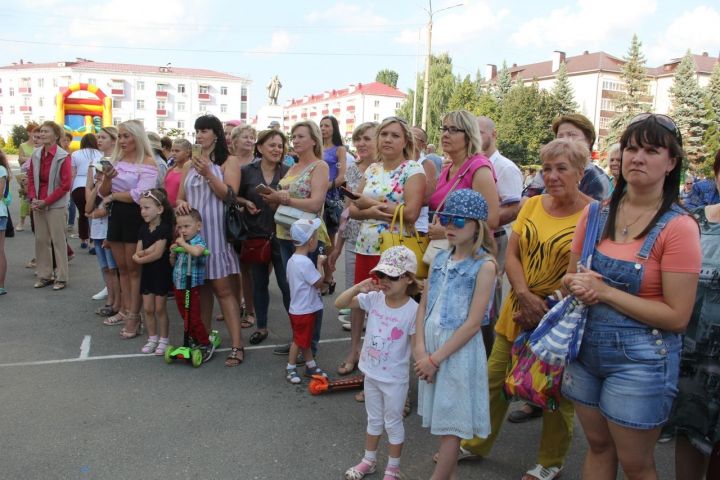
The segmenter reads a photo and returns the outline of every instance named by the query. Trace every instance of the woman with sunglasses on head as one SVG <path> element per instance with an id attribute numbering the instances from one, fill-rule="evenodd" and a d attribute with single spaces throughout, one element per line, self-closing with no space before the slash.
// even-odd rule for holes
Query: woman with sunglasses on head
<path id="1" fill-rule="evenodd" d="M 141 330 L 141 320 L 140 313 L 142 302 L 140 285 L 141 267 L 133 261 L 140 229 L 143 224 L 139 203 L 141 193 L 156 186 L 158 170 L 143 124 L 136 120 L 129 120 L 118 125 L 118 137 L 114 151 L 110 159 L 111 165 L 105 168 L 99 192 L 103 199 L 100 206 L 109 212 L 108 228 L 106 237 L 119 272 L 121 296 L 121 310 L 116 314 L 106 319 L 103 324 L 110 326 L 124 324 L 120 334 L 123 339 L 130 339 L 139 335 Z"/>
<path id="2" fill-rule="evenodd" d="M 607 206 L 601 210 L 601 222 L 590 269 L 575 265 L 582 249 L 587 213 L 587 208 L 579 222 L 564 286 L 589 308 L 585 330 L 578 358 L 566 367 L 562 387 L 563 396 L 572 400 L 590 446 L 583 467 L 583 477 L 590 479 L 615 479 L 619 465 L 629 480 L 658 478 L 654 461 L 654 449 L 663 424 L 667 421 L 673 401 L 677 394 L 682 332 L 688 324 L 694 304 L 701 263 L 701 254 L 698 225 L 677 203 L 683 156 L 681 136 L 673 120 L 664 115 L 642 114 L 632 119 L 621 138 L 622 162 L 618 184 Z"/>
<path id="3" fill-rule="evenodd" d="M 511 359 L 511 350 L 513 343 L 522 330 L 533 330 L 548 309 L 545 299 L 559 289 L 570 258 L 570 248 L 576 225 L 584 207 L 592 200 L 579 191 L 578 187 L 589 153 L 584 143 L 565 140 L 554 140 L 541 149 L 542 174 L 546 187 L 545 193 L 529 198 L 520 210 L 508 242 L 505 267 L 511 289 L 501 308 L 495 328 L 495 338 L 488 362 L 491 433 L 485 440 L 477 437 L 461 443 L 460 459 L 488 456 L 503 424 L 509 405 L 503 394 L 503 387 Z M 557 411 L 542 411 L 543 424 L 536 466 L 526 472 L 522 480 L 551 480 L 559 475 L 572 438 L 574 414 L 572 404 L 561 399 Z"/>
<path id="4" fill-rule="evenodd" d="M 239 260 L 236 253 L 227 240 L 225 230 L 225 207 L 223 200 L 230 194 L 237 195 L 240 182 L 240 169 L 237 157 L 230 156 L 221 121 L 212 115 L 202 115 L 195 120 L 196 141 L 202 149 L 198 157 L 193 156 L 191 167 L 187 169 L 177 197 L 176 212 L 187 216 L 192 208 L 198 209 L 202 219 L 202 236 L 208 244 L 210 254 L 207 260 L 205 276 L 207 282 L 201 289 L 201 309 L 203 321 L 207 331 L 211 331 L 211 323 L 213 300 L 213 293 L 218 299 L 231 340 L 231 350 L 225 362 L 226 367 L 235 367 L 244 362 L 244 347 L 240 326 L 241 314 L 233 276 L 240 273 Z"/>

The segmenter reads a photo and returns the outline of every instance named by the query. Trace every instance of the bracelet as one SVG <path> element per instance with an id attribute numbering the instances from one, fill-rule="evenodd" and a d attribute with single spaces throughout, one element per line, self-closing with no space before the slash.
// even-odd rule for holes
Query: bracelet
<path id="1" fill-rule="evenodd" d="M 433 360 L 431 355 L 428 355 L 428 359 L 431 364 L 434 368 L 439 369 L 439 367 Z"/>

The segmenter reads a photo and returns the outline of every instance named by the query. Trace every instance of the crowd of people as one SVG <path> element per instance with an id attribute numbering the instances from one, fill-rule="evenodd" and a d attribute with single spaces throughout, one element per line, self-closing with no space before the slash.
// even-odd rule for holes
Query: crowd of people
<path id="1" fill-rule="evenodd" d="M 720 389 L 718 380 L 720 336 L 720 151 L 714 159 L 715 180 L 694 181 L 683 169 L 682 137 L 671 117 L 644 113 L 631 120 L 618 143 L 607 148 L 607 173 L 592 159 L 596 127 L 582 114 L 561 115 L 551 125 L 556 138 L 541 148 L 539 172 L 531 179 L 498 151 L 494 121 L 460 110 L 445 114 L 440 129 L 442 158 L 428 149 L 426 132 L 397 117 L 360 124 L 352 133 L 352 148 L 344 143 L 335 117 L 293 124 L 288 138 L 276 125 L 262 131 L 204 114 L 195 121 L 195 142 L 161 138 L 133 119 L 83 136 L 78 150 L 70 154 L 64 129 L 52 121 L 43 122 L 19 150 L 19 232 L 30 216 L 34 237 L 35 288 L 65 289 L 69 285 L 68 204 L 76 207 L 81 248 L 93 249 L 100 267 L 105 305 L 97 310 L 106 326 L 120 326 L 119 338 L 129 340 L 147 333 L 141 353 L 162 356 L 170 353 L 168 298 L 174 296 L 192 345 L 207 363 L 221 341 L 212 321 L 225 323 L 231 346 L 224 365 L 234 368 L 246 361 L 242 329 L 252 329 L 247 341 L 255 346 L 269 338 L 270 277 L 274 276 L 288 317 L 271 320 L 290 323 L 293 339 L 273 352 L 288 357 L 284 378 L 297 385 L 306 377 L 329 375 L 316 361 L 324 314 L 323 296 L 333 297 L 350 337 L 348 352 L 331 375 L 364 374 L 364 389 L 356 398 L 365 403 L 368 418 L 362 460 L 345 472 L 345 479 L 357 480 L 376 471 L 380 438 L 386 431 L 389 443 L 384 480 L 401 479 L 400 460 L 404 442 L 403 416 L 409 412 L 411 377 L 418 380 L 417 412 L 439 445 L 433 479 L 457 479 L 457 461 L 488 457 L 505 419 L 517 422 L 543 417 L 536 464 L 528 469 L 522 480 L 552 480 L 562 473 L 577 416 L 589 445 L 582 470 L 583 479 L 614 479 L 620 469 L 628 479 L 657 479 L 653 450 L 660 437 L 676 438 L 676 476 L 685 479 L 720 478 Z M 503 391 L 517 341 L 537 327 L 556 301 L 571 294 L 588 309 L 579 355 L 564 366 L 561 395 L 553 409 L 527 403 L 507 416 L 509 401 Z M 12 168 L 0 151 L 0 295 L 7 294 L 5 238 L 12 226 L 9 210 Z M 336 294 L 335 270 L 344 261 L 344 288 Z M 393 235 L 414 239 L 418 246 L 387 244 Z M 239 222 L 243 238 L 230 237 L 230 222 Z M 592 260 L 581 265 L 581 252 L 588 241 Z M 222 315 L 212 318 L 216 300 Z M 511 290 L 502 292 L 505 275 Z M 599 203 L 599 215 L 588 214 Z"/>

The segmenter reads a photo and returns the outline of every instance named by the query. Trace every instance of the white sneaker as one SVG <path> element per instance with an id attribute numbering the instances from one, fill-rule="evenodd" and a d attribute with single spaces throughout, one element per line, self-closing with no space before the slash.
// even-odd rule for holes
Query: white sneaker
<path id="1" fill-rule="evenodd" d="M 108 294 L 107 287 L 105 287 L 105 288 L 94 295 L 92 297 L 93 300 L 103 300 L 107 298 Z"/>
<path id="2" fill-rule="evenodd" d="M 338 321 L 342 324 L 347 324 L 351 323 L 350 317 L 349 313 L 348 315 L 342 315 L 342 314 L 338 316 Z"/>

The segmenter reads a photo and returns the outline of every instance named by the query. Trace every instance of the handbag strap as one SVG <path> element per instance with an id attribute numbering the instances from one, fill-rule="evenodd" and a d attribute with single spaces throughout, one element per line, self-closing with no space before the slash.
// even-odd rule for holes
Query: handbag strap
<path id="1" fill-rule="evenodd" d="M 454 190 L 462 180 L 472 166 L 474 162 L 471 161 L 472 157 L 467 160 L 468 164 L 464 171 L 458 176 L 448 192 L 447 192 L 445 196 L 436 209 L 437 212 L 441 211 L 448 197 Z M 449 168 L 448 171 L 449 174 Z"/>
<path id="2" fill-rule="evenodd" d="M 600 221 L 600 204 L 597 200 L 590 204 L 587 219 L 586 229 L 580 261 L 583 266 L 589 268 L 592 261 L 592 257 L 595 247 L 595 238 L 597 237 Z"/>

